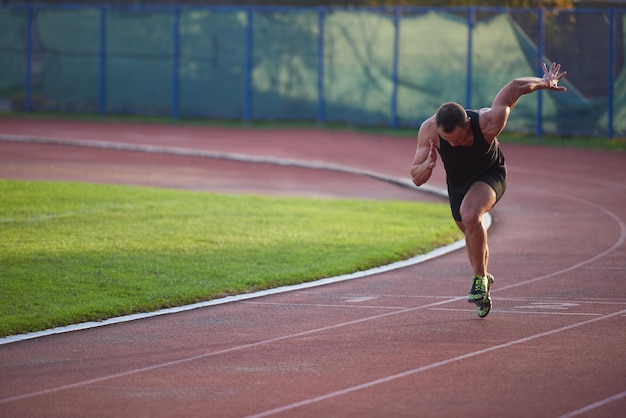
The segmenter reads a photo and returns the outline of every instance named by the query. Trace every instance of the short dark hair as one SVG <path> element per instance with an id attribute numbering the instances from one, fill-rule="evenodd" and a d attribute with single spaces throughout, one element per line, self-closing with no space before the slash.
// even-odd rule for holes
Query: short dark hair
<path id="1" fill-rule="evenodd" d="M 436 114 L 436 126 L 441 129 L 445 133 L 450 133 L 457 127 L 465 127 L 467 120 L 467 114 L 464 108 L 460 104 L 453 102 L 448 102 L 441 105 Z"/>

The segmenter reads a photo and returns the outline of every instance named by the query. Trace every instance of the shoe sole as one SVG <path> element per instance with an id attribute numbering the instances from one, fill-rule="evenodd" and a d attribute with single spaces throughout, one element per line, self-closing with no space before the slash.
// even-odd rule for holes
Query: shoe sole
<path id="1" fill-rule="evenodd" d="M 477 309 L 477 313 L 480 318 L 485 318 L 489 313 L 491 309 L 492 305 L 492 303 L 490 297 L 487 297 L 487 299 L 478 303 L 476 303 Z"/>
<path id="2" fill-rule="evenodd" d="M 485 300 L 488 296 L 487 297 L 487 293 L 483 293 L 485 294 L 480 294 L 475 296 L 475 298 L 468 297 L 467 302 L 470 303 L 476 304 L 480 303 Z"/>

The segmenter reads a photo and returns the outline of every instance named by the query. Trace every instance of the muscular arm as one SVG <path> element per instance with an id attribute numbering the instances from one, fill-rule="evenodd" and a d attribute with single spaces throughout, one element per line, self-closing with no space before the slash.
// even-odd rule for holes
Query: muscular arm
<path id="1" fill-rule="evenodd" d="M 413 182 L 416 186 L 420 186 L 428 181 L 432 175 L 432 171 L 436 164 L 437 156 L 435 147 L 435 143 L 438 143 L 438 136 L 433 116 L 422 123 L 418 133 L 418 143 L 415 155 L 410 168 L 410 171 Z"/>
<path id="2" fill-rule="evenodd" d="M 515 107 L 521 96 L 532 93 L 539 90 L 546 89 L 554 91 L 566 91 L 566 88 L 557 83 L 567 75 L 566 70 L 559 75 L 560 65 L 556 63 L 552 63 L 549 70 L 543 63 L 544 74 L 542 78 L 536 77 L 524 77 L 515 79 L 511 81 L 501 89 L 494 99 L 491 108 L 481 111 L 481 129 L 486 138 L 489 142 L 499 134 L 505 127 L 511 110 Z"/>

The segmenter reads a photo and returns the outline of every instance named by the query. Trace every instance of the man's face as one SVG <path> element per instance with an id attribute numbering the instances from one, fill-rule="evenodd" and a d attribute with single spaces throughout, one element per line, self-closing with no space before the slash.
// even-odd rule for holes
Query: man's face
<path id="1" fill-rule="evenodd" d="M 438 128 L 438 132 L 441 137 L 448 142 L 451 146 L 456 147 L 462 145 L 465 141 L 469 127 L 469 119 L 463 127 L 455 127 L 454 130 L 448 133 L 443 132 L 442 130 Z"/>

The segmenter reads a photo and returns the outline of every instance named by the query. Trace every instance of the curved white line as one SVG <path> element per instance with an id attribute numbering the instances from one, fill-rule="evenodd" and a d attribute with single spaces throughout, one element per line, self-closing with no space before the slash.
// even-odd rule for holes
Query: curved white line
<path id="1" fill-rule="evenodd" d="M 0 141 L 11 142 L 66 146 L 100 149 L 180 156 L 220 159 L 249 163 L 262 163 L 276 165 L 341 172 L 365 176 L 439 196 L 447 197 L 447 191 L 427 184 L 423 185 L 418 188 L 409 180 L 395 177 L 363 169 L 318 161 L 306 161 L 268 156 L 261 156 L 236 153 L 222 152 L 175 147 L 145 145 L 95 140 L 84 140 L 8 135 L 0 134 Z"/>
<path id="2" fill-rule="evenodd" d="M 246 418 L 260 418 L 280 413 L 326 400 L 395 380 L 452 363 L 511 346 L 576 328 L 603 320 L 626 314 L 626 309 L 609 314 L 600 316 L 577 323 L 490 347 L 480 350 L 426 365 L 421 367 L 343 389 L 316 397 L 304 400 L 249 416 Z M 583 199 L 550 192 L 551 195 L 589 206 L 602 212 L 617 222 L 620 227 L 620 236 L 611 247 L 584 261 L 552 273 L 497 289 L 504 290 L 536 282 L 577 269 L 606 255 L 623 245 L 626 239 L 626 224 L 613 212 L 601 206 Z M 604 405 L 624 397 L 624 392 L 565 415 L 565 417 L 572 417 Z M 548 193 L 544 190 L 528 187 L 528 189 Z"/>
<path id="3" fill-rule="evenodd" d="M 190 149 L 89 140 L 77 140 L 0 134 L 0 141 L 79 147 L 123 151 L 229 160 L 250 163 L 260 163 L 340 172 L 368 177 L 400 186 L 429 193 L 447 199 L 447 190 L 427 185 L 417 188 L 408 180 L 366 170 L 335 164 L 312 161 L 304 161 L 266 156 L 261 156 Z M 454 243 L 434 250 L 424 255 L 417 256 L 406 260 L 362 271 L 289 286 L 285 286 L 247 294 L 231 296 L 193 304 L 150 312 L 128 315 L 95 322 L 89 322 L 0 338 L 0 345 L 46 336 L 116 324 L 163 315 L 182 312 L 206 307 L 320 286 L 354 279 L 382 273 L 418 264 L 463 248 L 465 244 L 463 239 Z M 485 227 L 489 228 L 493 220 L 488 213 L 485 218 Z"/>
<path id="4" fill-rule="evenodd" d="M 603 213 L 614 220 L 619 225 L 620 233 L 618 239 L 614 242 L 612 246 L 590 258 L 558 271 L 547 274 L 546 275 L 501 287 L 496 288 L 492 292 L 501 291 L 525 285 L 546 279 L 555 276 L 560 275 L 579 268 L 595 261 L 614 251 L 626 242 L 626 224 L 613 212 L 595 203 L 579 198 L 569 196 L 553 192 L 531 187 L 525 187 L 521 187 L 537 192 L 541 192 L 546 194 L 575 202 L 579 204 L 586 205 Z"/>
<path id="5" fill-rule="evenodd" d="M 511 173 L 520 173 L 523 175 L 533 175 L 545 178 L 559 179 L 567 181 L 571 183 L 578 182 L 576 183 L 584 182 L 588 184 L 612 188 L 618 188 L 622 189 L 626 188 L 626 184 L 622 183 L 617 178 L 616 181 L 605 181 L 584 177 L 583 176 L 567 175 L 559 173 L 555 173 L 554 171 L 548 171 L 532 169 L 532 170 L 521 167 L 513 167 L 511 168 L 507 167 L 507 170 Z"/>
<path id="6" fill-rule="evenodd" d="M 120 377 L 127 376 L 147 371 L 180 364 L 221 354 L 280 341 L 381 318 L 436 306 L 464 299 L 464 297 L 457 297 L 417 307 L 377 315 L 343 323 L 274 338 L 210 353 L 171 361 L 89 380 L 36 392 L 0 399 L 1 404 L 83 386 Z M 252 417 L 261 417 L 289 410 L 387 382 L 459 361 L 492 351 L 530 341 L 539 338 L 593 323 L 598 321 L 626 314 L 626 310 L 616 312 L 537 334 L 444 360 L 394 375 L 368 382 L 348 388 L 260 413 Z M 623 244 L 626 238 L 626 226 L 617 215 L 605 208 L 582 199 L 559 195 L 562 197 L 585 204 L 600 210 L 612 218 L 620 225 L 621 231 L 620 237 L 610 248 L 587 260 L 562 270 L 513 285 L 507 286 L 510 288 L 542 280 L 569 271 L 596 260 L 614 250 Z"/>

